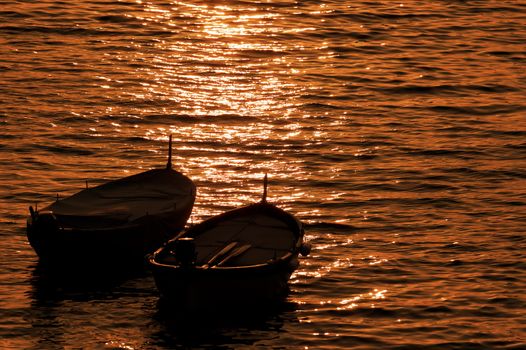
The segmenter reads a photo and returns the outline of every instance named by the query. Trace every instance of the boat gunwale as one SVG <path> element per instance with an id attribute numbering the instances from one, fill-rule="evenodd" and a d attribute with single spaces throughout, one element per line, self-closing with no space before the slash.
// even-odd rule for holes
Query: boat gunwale
<path id="1" fill-rule="evenodd" d="M 129 182 L 133 182 L 136 178 L 147 177 L 156 172 L 167 172 L 172 176 L 176 176 L 181 183 L 177 185 L 183 184 L 189 187 L 190 191 L 187 193 L 180 192 L 174 193 L 158 191 L 158 194 L 162 194 L 162 196 L 152 196 L 147 199 L 160 199 L 161 197 L 173 200 L 190 197 L 191 198 L 196 196 L 197 191 L 197 187 L 193 181 L 186 175 L 174 169 L 161 169 L 155 168 L 145 171 L 130 175 L 123 178 L 119 178 L 97 185 L 93 187 L 85 188 L 64 198 L 58 199 L 41 209 L 40 211 L 47 211 L 56 212 L 60 215 L 68 216 L 73 214 L 60 214 L 60 210 L 57 210 L 52 207 L 58 202 L 68 202 L 76 200 L 87 193 L 93 193 L 93 195 L 103 199 L 124 200 L 128 200 L 139 197 L 133 195 L 126 197 L 113 197 L 115 198 L 101 196 L 99 192 L 104 192 L 109 187 L 120 186 Z M 77 215 L 81 217 L 86 215 Z"/>
<path id="2" fill-rule="evenodd" d="M 87 228 L 75 226 L 63 226 L 60 221 L 60 217 L 71 218 L 77 217 L 80 218 L 87 218 L 89 216 L 60 214 L 55 215 L 54 211 L 46 210 L 42 210 L 36 213 L 37 217 L 43 215 L 51 215 L 58 225 L 58 230 L 66 232 L 98 232 L 124 230 L 138 228 L 142 227 L 148 223 L 150 217 L 156 218 L 173 214 L 177 214 L 182 211 L 180 207 L 176 207 L 175 210 L 159 212 L 154 214 L 146 214 L 133 220 L 123 224 L 104 227 L 91 227 Z M 28 217 L 28 225 L 33 226 L 33 217 Z M 89 219 L 105 218 L 103 216 L 90 216 Z"/>
<path id="3" fill-rule="evenodd" d="M 200 265 L 194 265 L 190 267 L 183 267 L 179 265 L 168 264 L 164 264 L 159 262 L 155 260 L 160 250 L 159 248 L 157 251 L 153 253 L 148 257 L 148 261 L 157 268 L 162 268 L 172 270 L 178 270 L 182 272 L 186 271 L 190 271 L 194 272 L 197 271 L 202 272 L 206 271 L 207 273 L 213 271 L 219 272 L 222 271 L 240 271 L 242 270 L 267 269 L 276 267 L 287 262 L 293 258 L 296 252 L 289 252 L 280 258 L 263 263 L 257 264 L 238 266 L 222 266 L 204 267 Z"/>

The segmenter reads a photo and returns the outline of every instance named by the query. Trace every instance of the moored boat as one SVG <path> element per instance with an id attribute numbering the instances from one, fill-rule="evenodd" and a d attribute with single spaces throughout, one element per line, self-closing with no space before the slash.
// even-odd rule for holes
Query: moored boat
<path id="1" fill-rule="evenodd" d="M 150 253 L 161 244 L 178 232 L 183 229 L 191 213 L 196 195 L 196 187 L 192 180 L 172 168 L 171 159 L 171 137 L 167 168 L 154 169 L 116 180 L 91 188 L 87 188 L 67 198 L 60 199 L 40 210 L 30 209 L 27 225 L 27 236 L 30 243 L 42 261 L 66 266 L 70 264 L 87 266 L 117 264 L 142 263 L 146 254 Z"/>
<path id="2" fill-rule="evenodd" d="M 303 243 L 304 233 L 302 223 L 291 214 L 266 201 L 266 184 L 264 196 L 261 202 L 235 209 L 210 218 L 191 227 L 166 243 L 147 258 L 162 300 L 181 305 L 185 308 L 193 309 L 230 307 L 234 305 L 250 305 L 271 303 L 284 298 L 288 291 L 288 281 L 292 273 L 299 265 L 298 254 L 308 255 L 308 244 Z"/>

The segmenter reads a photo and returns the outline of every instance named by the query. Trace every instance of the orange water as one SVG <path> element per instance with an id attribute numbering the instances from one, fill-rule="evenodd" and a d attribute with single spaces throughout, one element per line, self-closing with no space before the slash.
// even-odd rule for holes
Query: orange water
<path id="1" fill-rule="evenodd" d="M 526 8 L 521 1 L 268 1 L 122 1 L 30 2 L 2 1 L 0 13 L 0 348 L 58 349 L 65 348 L 154 349 L 158 348 L 461 349 L 526 348 L 525 310 L 526 136 L 525 72 Z M 187 326 L 160 314 L 154 282 L 148 273 L 101 287 L 67 289 L 45 281 L 36 265 L 38 260 L 25 238 L 24 222 L 28 205 L 43 205 L 84 188 L 86 179 L 92 185 L 165 164 L 167 135 L 174 136 L 174 165 L 199 185 L 192 222 L 260 199 L 263 173 L 269 173 L 269 199 L 293 213 L 307 224 L 307 237 L 315 247 L 291 280 L 291 293 L 286 307 L 267 316 Z"/>

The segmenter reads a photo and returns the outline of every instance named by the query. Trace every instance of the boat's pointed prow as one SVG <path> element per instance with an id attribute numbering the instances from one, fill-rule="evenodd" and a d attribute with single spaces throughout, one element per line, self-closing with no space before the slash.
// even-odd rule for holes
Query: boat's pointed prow
<path id="1" fill-rule="evenodd" d="M 267 196 L 268 178 L 267 173 L 265 173 L 264 180 L 264 187 L 263 194 L 261 202 L 264 203 L 268 202 L 267 201 Z"/>
<path id="2" fill-rule="evenodd" d="M 171 169 L 172 167 L 172 161 L 171 163 L 172 157 L 172 135 L 170 135 L 169 138 L 168 159 L 166 167 L 167 169 Z"/>

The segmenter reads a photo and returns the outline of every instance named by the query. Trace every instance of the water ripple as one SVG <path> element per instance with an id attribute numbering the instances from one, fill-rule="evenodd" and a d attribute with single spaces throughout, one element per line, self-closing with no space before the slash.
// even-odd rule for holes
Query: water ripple
<path id="1" fill-rule="evenodd" d="M 524 349 L 524 226 L 526 222 L 524 90 L 524 6 L 521 1 L 355 2 L 329 1 L 132 1 L 24 2 L 7 0 L 0 11 L 0 247 L 0 308 L 5 316 L 0 322 L 0 348 L 90 347 L 95 348 L 243 348 L 466 349 Z M 28 205 L 42 205 L 83 188 L 86 180 L 95 184 L 166 164 L 166 141 L 171 133 L 174 140 L 174 165 L 199 184 L 193 222 L 237 206 L 260 200 L 263 174 L 269 173 L 269 200 L 296 214 L 305 223 L 306 235 L 314 248 L 292 277 L 288 307 L 262 314 L 252 310 L 253 317 L 207 324 L 178 322 L 157 305 L 156 289 L 150 276 L 134 276 L 100 288 L 54 284 L 36 265 L 36 258 L 23 233 Z"/>

